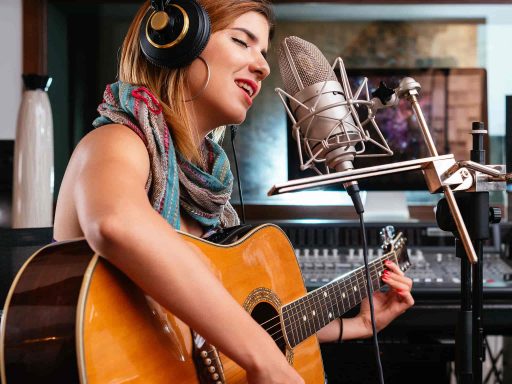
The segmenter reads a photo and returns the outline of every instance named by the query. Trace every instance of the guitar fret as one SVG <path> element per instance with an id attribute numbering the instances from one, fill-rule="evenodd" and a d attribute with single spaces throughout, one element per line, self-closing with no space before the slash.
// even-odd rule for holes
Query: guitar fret
<path id="1" fill-rule="evenodd" d="M 292 326 L 292 320 L 290 316 L 284 310 L 283 313 L 283 319 L 285 331 L 287 338 L 288 341 L 290 345 L 295 345 L 297 339 L 295 337 Z"/>
<path id="2" fill-rule="evenodd" d="M 308 300 L 307 295 L 302 301 L 301 303 L 303 318 L 304 323 L 303 323 L 306 336 L 307 337 L 313 333 L 311 328 L 310 319 L 310 315 L 307 306 Z"/>
<path id="3" fill-rule="evenodd" d="M 321 293 L 317 293 L 313 295 L 314 299 L 315 297 L 318 303 L 319 301 L 319 305 L 316 305 L 314 310 L 316 315 L 315 315 L 317 323 L 317 329 L 319 329 L 323 326 L 324 322 L 322 307 L 321 302 Z"/>
<path id="4" fill-rule="evenodd" d="M 339 300 L 338 303 L 339 301 L 342 305 L 343 309 L 342 311 L 339 311 L 338 318 L 342 314 L 346 312 L 344 302 L 343 300 Z M 338 291 L 337 294 L 338 297 L 341 298 L 342 290 L 342 289 L 341 285 L 336 285 L 336 288 L 334 288 Z"/>
<path id="5" fill-rule="evenodd" d="M 296 307 L 297 313 L 297 327 L 302 341 L 307 336 L 302 323 L 302 317 L 300 305 L 302 299 L 303 298 L 299 299 L 298 304 Z"/>
<path id="6" fill-rule="evenodd" d="M 292 324 L 291 328 L 293 343 L 290 340 L 291 345 L 296 345 L 301 339 L 295 324 L 297 323 L 297 319 L 296 308 L 293 306 L 291 306 L 290 311 L 291 312 L 290 316 L 292 320 L 291 322 Z"/>
<path id="7" fill-rule="evenodd" d="M 324 326 L 330 322 L 332 315 L 330 312 L 329 307 L 327 300 L 328 296 L 327 287 L 329 286 L 324 286 L 322 289 L 322 299 L 323 303 L 322 307 L 324 316 L 324 320 L 323 324 Z"/>

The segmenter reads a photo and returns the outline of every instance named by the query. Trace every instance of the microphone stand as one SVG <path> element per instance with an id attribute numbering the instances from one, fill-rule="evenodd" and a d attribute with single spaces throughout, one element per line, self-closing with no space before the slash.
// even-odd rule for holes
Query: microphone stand
<path id="1" fill-rule="evenodd" d="M 464 193 L 460 192 L 455 195 L 460 206 L 464 221 L 468 223 L 468 230 L 470 234 L 480 262 L 472 267 L 467 260 L 464 250 L 460 245 L 460 238 L 446 209 L 446 205 L 443 199 L 437 205 L 436 218 L 440 228 L 447 231 L 452 231 L 455 237 L 456 256 L 461 258 L 461 307 L 457 323 L 456 342 L 457 347 L 456 364 L 457 377 L 460 383 L 481 383 L 483 378 L 482 365 L 485 355 L 483 324 L 482 318 L 483 314 L 483 247 L 485 240 L 489 239 L 489 224 L 494 223 L 499 223 L 501 219 L 501 211 L 497 208 L 489 208 L 489 191 L 479 191 L 481 192 Z M 474 122 L 472 127 L 473 145 L 470 156 L 472 161 L 485 164 L 485 151 L 483 145 L 483 137 L 487 132 L 481 122 Z"/>
<path id="2" fill-rule="evenodd" d="M 372 177 L 421 169 L 430 193 L 444 192 L 443 204 L 447 206 L 449 212 L 435 214 L 450 219 L 451 229 L 456 235 L 456 253 L 461 259 L 461 310 L 459 318 L 458 342 L 462 344 L 457 366 L 459 383 L 482 383 L 482 363 L 484 355 L 483 340 L 483 329 L 481 320 L 483 304 L 483 260 L 483 243 L 489 236 L 489 210 L 488 191 L 501 191 L 506 189 L 506 181 L 512 179 L 512 174 L 507 174 L 504 165 L 485 166 L 482 134 L 487 132 L 481 129 L 473 129 L 474 141 L 470 161 L 455 161 L 453 154 L 439 156 L 417 99 L 420 84 L 410 77 L 405 77 L 395 91 L 398 98 L 405 98 L 410 102 L 419 124 L 429 151 L 430 157 L 414 160 L 339 172 L 289 181 L 285 183 L 272 186 L 268 193 L 268 196 L 336 183 L 342 183 Z M 453 191 L 470 191 L 475 193 L 469 194 L 472 200 L 463 205 L 475 209 L 474 199 L 478 199 L 476 211 L 480 214 L 466 221 L 473 224 L 471 230 L 474 242 L 470 236 Z M 473 300 L 471 303 L 471 269 L 473 265 Z"/>

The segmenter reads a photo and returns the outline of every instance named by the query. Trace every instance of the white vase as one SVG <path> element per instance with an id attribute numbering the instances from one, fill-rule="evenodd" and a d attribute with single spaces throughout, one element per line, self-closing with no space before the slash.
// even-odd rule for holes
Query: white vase
<path id="1" fill-rule="evenodd" d="M 47 91 L 52 79 L 46 76 L 24 75 L 25 90 L 23 94 L 18 116 L 14 152 L 13 189 L 12 220 L 12 228 L 51 227 L 53 224 L 54 157 L 53 148 L 53 125 L 51 109 Z"/>

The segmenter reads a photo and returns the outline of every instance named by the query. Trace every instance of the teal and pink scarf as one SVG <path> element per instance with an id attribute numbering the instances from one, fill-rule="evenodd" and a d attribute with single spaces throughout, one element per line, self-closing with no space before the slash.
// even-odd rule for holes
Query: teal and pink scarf
<path id="1" fill-rule="evenodd" d="M 97 127 L 107 124 L 115 123 L 124 125 L 133 130 L 145 143 L 150 159 L 150 171 L 146 185 L 148 196 L 153 207 L 159 213 L 176 229 L 180 229 L 180 208 L 204 227 L 210 229 L 220 226 L 227 227 L 239 224 L 238 216 L 229 202 L 233 184 L 233 177 L 226 154 L 220 145 L 208 138 L 203 141 L 201 148 L 206 160 L 204 170 L 186 160 L 174 147 L 171 133 L 164 118 L 160 104 L 146 87 L 136 86 L 118 81 L 107 86 L 101 103 L 98 108 L 100 116 L 94 120 L 93 126 Z"/>

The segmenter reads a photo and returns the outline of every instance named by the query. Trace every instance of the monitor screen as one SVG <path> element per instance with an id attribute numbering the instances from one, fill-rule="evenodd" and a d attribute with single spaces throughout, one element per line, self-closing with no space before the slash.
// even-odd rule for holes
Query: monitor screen
<path id="1" fill-rule="evenodd" d="M 382 80 L 389 88 L 396 88 L 403 77 L 411 76 L 421 85 L 419 103 L 439 155 L 453 153 L 456 159 L 468 159 L 471 146 L 471 125 L 473 121 L 482 121 L 486 124 L 486 76 L 485 69 L 464 68 L 450 69 L 416 69 L 346 69 L 353 94 L 366 76 L 368 80 L 369 93 L 376 89 Z M 358 169 L 372 166 L 422 158 L 431 156 L 410 104 L 407 100 L 400 100 L 399 106 L 378 110 L 375 121 L 394 154 L 390 157 L 365 158 L 356 156 L 354 167 Z M 361 190 L 427 190 L 421 171 L 412 171 L 359 180 Z M 288 119 L 288 180 L 317 175 L 313 170 L 300 171 L 300 163 L 296 143 L 291 134 L 292 123 Z M 383 152 L 371 143 L 366 143 L 365 153 Z M 362 122 L 367 116 L 367 108 L 356 108 Z M 337 186 L 327 186 L 320 189 L 334 190 L 342 188 Z"/>

